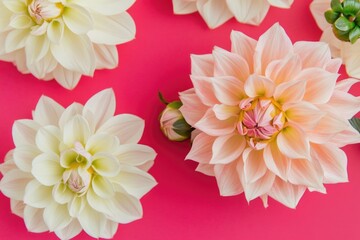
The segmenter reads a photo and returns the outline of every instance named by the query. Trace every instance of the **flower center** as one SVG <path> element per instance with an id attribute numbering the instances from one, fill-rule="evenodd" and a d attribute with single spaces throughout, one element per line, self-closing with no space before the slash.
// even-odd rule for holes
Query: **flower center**
<path id="1" fill-rule="evenodd" d="M 45 21 L 49 22 L 53 19 L 54 19 L 58 17 L 62 14 L 64 6 L 61 2 L 51 2 L 47 0 L 32 0 L 32 1 L 28 6 L 28 11 L 33 20 L 38 24 L 42 24 Z"/>
<path id="2" fill-rule="evenodd" d="M 264 99 L 260 98 L 254 99 L 249 98 L 244 100 L 240 103 L 240 107 L 241 111 L 238 125 L 237 126 L 238 132 L 243 135 L 248 139 L 249 145 L 256 149 L 261 149 L 265 147 L 267 143 L 271 140 L 273 136 L 277 134 L 283 127 L 285 123 L 285 117 L 282 111 L 280 106 L 272 99 Z"/>

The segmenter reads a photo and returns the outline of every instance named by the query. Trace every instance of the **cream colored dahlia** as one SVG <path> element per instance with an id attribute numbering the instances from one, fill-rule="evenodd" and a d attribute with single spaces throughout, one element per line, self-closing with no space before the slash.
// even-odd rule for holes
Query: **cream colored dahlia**
<path id="1" fill-rule="evenodd" d="M 68 239 L 74 237 L 83 230 L 93 238 L 111 238 L 117 230 L 119 223 L 129 223 L 142 217 L 142 207 L 139 199 L 156 185 L 154 178 L 147 172 L 152 165 L 156 154 L 153 149 L 145 145 L 138 144 L 144 130 L 144 121 L 136 116 L 128 114 L 114 115 L 115 109 L 115 99 L 113 91 L 109 89 L 94 95 L 84 106 L 76 102 L 65 109 L 49 97 L 41 97 L 34 112 L 32 120 L 17 120 L 13 126 L 13 139 L 16 147 L 8 153 L 4 163 L 0 165 L 0 170 L 3 175 L 0 185 L 0 190 L 11 199 L 11 208 L 13 213 L 23 218 L 27 229 L 31 232 L 55 232 L 60 239 Z"/>
<path id="2" fill-rule="evenodd" d="M 331 51 L 332 56 L 336 58 L 341 58 L 346 68 L 347 74 L 352 77 L 360 78 L 360 41 L 358 41 L 353 44 L 352 43 L 339 40 L 334 34 L 332 30 L 332 25 L 327 22 L 324 16 L 325 12 L 330 9 L 330 4 L 331 0 L 315 0 L 310 4 L 310 9 L 314 18 L 316 22 L 319 27 L 323 32 L 320 40 L 329 44 Z"/>
<path id="3" fill-rule="evenodd" d="M 210 28 L 215 28 L 221 25 L 230 19 L 230 18 L 235 17 L 238 22 L 250 24 L 254 25 L 258 25 L 262 22 L 271 6 L 282 8 L 290 8 L 294 0 L 173 0 L 173 9 L 175 14 L 187 14 L 192 13 L 198 11 L 205 21 Z"/>
<path id="4" fill-rule="evenodd" d="M 13 62 L 22 73 L 30 73 L 40 79 L 46 80 L 55 79 L 59 84 L 68 89 L 73 89 L 78 83 L 82 75 L 92 76 L 95 70 L 105 68 L 109 69 L 117 67 L 118 61 L 118 53 L 115 45 L 130 41 L 135 37 L 135 24 L 132 18 L 126 11 L 136 0 L 6 0 L 0 0 L 0 60 Z"/>
<path id="5" fill-rule="evenodd" d="M 360 136 L 347 121 L 360 110 L 360 98 L 349 94 L 348 90 L 357 80 L 349 79 L 336 82 L 339 75 L 337 72 L 341 63 L 340 59 L 331 59 L 330 52 L 327 44 L 319 42 L 298 42 L 293 45 L 283 28 L 276 23 L 257 41 L 237 31 L 231 33 L 232 47 L 231 52 L 217 47 L 209 55 L 192 55 L 192 67 L 191 80 L 195 87 L 179 94 L 183 105 L 180 109 L 187 122 L 198 130 L 187 158 L 199 163 L 197 171 L 216 177 L 221 196 L 237 195 L 244 192 L 248 202 L 260 196 L 266 207 L 268 196 L 294 209 L 305 190 L 325 192 L 324 183 L 347 182 L 347 158 L 343 150 L 339 148 L 345 145 L 360 142 Z"/>

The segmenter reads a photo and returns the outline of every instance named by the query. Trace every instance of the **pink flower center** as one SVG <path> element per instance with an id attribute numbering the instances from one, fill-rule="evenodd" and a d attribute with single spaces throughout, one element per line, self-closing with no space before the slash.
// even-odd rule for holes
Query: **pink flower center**
<path id="1" fill-rule="evenodd" d="M 262 149 L 272 138 L 275 135 L 283 128 L 285 122 L 285 118 L 279 106 L 271 99 L 253 99 L 249 98 L 244 100 L 240 104 L 240 109 L 242 110 L 240 114 L 240 118 L 239 122 L 237 126 L 238 132 L 242 135 L 246 136 L 249 142 L 250 146 L 256 149 Z"/>
<path id="2" fill-rule="evenodd" d="M 45 21 L 50 21 L 60 16 L 62 13 L 64 6 L 59 2 L 54 3 L 47 0 L 33 0 L 28 7 L 28 11 L 30 15 L 37 24 L 41 24 Z"/>

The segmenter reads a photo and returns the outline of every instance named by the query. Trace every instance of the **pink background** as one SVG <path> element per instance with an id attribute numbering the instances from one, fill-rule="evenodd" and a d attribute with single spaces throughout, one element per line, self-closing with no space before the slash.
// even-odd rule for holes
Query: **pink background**
<path id="1" fill-rule="evenodd" d="M 96 71 L 94 78 L 83 77 L 76 89 L 71 92 L 62 88 L 54 81 L 48 82 L 40 81 L 29 75 L 21 75 L 11 63 L 0 62 L 0 101 L 1 105 L 0 136 L 0 154 L 1 162 L 7 151 L 13 148 L 11 129 L 15 119 L 31 118 L 31 112 L 42 94 L 49 96 L 65 106 L 75 101 L 83 103 L 91 96 L 102 89 L 113 87 L 117 98 L 117 113 L 132 113 L 146 119 L 146 127 L 142 143 L 152 146 L 158 153 L 154 167 L 150 171 L 159 183 L 155 188 L 142 199 L 144 214 L 142 219 L 126 225 L 120 225 L 117 233 L 114 238 L 124 240 L 167 240 L 204 239 L 209 240 L 230 239 L 360 239 L 360 174 L 359 145 L 344 147 L 349 159 L 348 168 L 350 183 L 327 186 L 328 195 L 306 192 L 295 211 L 270 199 L 269 206 L 266 210 L 259 199 L 254 200 L 249 206 L 243 195 L 232 197 L 220 197 L 214 178 L 203 175 L 194 171 L 196 164 L 190 161 L 182 161 L 190 148 L 189 142 L 179 143 L 171 142 L 164 138 L 159 129 L 157 118 L 163 107 L 157 97 L 157 92 L 161 91 L 168 100 L 176 100 L 178 92 L 191 87 L 190 78 L 190 53 L 201 54 L 209 53 L 215 45 L 230 49 L 230 33 L 232 29 L 241 31 L 256 39 L 274 23 L 279 22 L 285 28 L 293 42 L 301 40 L 317 41 L 321 34 L 309 11 L 310 0 L 296 0 L 290 10 L 271 8 L 263 23 L 258 27 L 241 24 L 233 19 L 215 30 L 209 30 L 198 14 L 179 16 L 173 15 L 171 0 L 138 0 L 129 11 L 137 25 L 136 39 L 129 43 L 118 46 L 120 61 L 119 67 L 113 70 Z M 28 233 L 22 219 L 10 213 L 9 199 L 0 194 L 0 239 L 57 239 L 54 234 L 46 233 L 38 234 Z M 83 233 L 75 239 L 92 239 Z M 358 85 L 352 92 L 356 95 L 360 95 L 360 89 Z"/>

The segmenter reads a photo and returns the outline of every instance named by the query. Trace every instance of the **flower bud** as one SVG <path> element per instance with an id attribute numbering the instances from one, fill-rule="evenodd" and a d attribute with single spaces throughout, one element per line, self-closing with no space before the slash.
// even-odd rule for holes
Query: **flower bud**
<path id="1" fill-rule="evenodd" d="M 182 105 L 181 101 L 176 101 L 169 103 L 164 100 L 161 94 L 159 94 L 161 101 L 166 104 L 166 108 L 162 112 L 159 119 L 160 123 L 160 127 L 163 133 L 169 140 L 174 141 L 183 141 L 191 137 L 191 133 L 193 129 L 185 120 L 182 114 L 179 109 Z"/>

